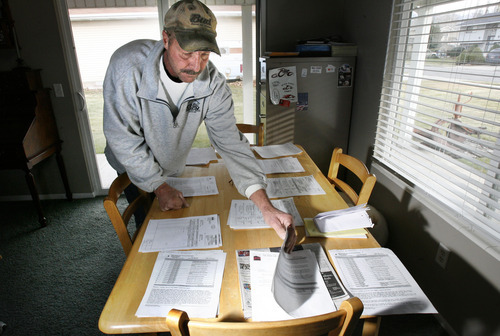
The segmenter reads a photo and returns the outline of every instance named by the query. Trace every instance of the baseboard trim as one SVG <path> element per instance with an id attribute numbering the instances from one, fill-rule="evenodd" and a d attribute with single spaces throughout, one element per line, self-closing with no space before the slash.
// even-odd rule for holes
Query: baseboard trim
<path id="1" fill-rule="evenodd" d="M 31 201 L 32 199 L 31 195 L 10 195 L 8 196 L 0 196 L 0 202 L 13 201 Z M 51 194 L 39 195 L 41 201 L 42 200 L 51 200 L 66 199 L 66 195 L 64 193 L 60 194 Z M 72 195 L 73 199 L 80 199 L 93 198 L 97 196 L 93 193 L 73 193 Z"/>

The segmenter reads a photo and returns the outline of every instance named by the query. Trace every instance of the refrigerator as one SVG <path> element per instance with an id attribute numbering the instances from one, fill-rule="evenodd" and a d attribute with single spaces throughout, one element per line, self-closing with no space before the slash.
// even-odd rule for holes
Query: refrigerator
<path id="1" fill-rule="evenodd" d="M 327 174 L 332 152 L 335 147 L 340 147 L 347 152 L 351 114 L 354 72 L 356 56 L 337 56 L 335 57 L 266 57 L 260 59 L 260 78 L 258 87 L 259 93 L 258 113 L 261 121 L 265 124 L 266 145 L 281 144 L 291 142 L 302 146 L 323 173 Z M 286 89 L 293 88 L 295 84 L 295 90 L 286 93 Z M 282 82 L 285 76 L 288 82 Z M 279 92 L 277 88 L 286 88 Z M 290 73 L 294 71 L 295 75 Z"/>

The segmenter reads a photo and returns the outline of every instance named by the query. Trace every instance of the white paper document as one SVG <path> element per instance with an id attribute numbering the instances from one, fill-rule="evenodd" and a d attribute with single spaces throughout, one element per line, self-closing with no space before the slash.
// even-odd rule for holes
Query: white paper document
<path id="1" fill-rule="evenodd" d="M 363 315 L 381 315 L 427 313 L 437 313 L 434 307 L 408 271 L 392 250 L 385 248 L 371 248 L 363 249 L 330 250 L 329 253 L 342 281 L 347 289 L 353 296 L 357 296 L 364 304 Z"/>
<path id="2" fill-rule="evenodd" d="M 214 248 L 222 246 L 222 238 L 221 234 L 219 216 L 215 214 L 213 215 L 188 217 L 169 219 L 150 220 L 143 238 L 139 251 L 144 253 L 173 250 Z"/>
<path id="3" fill-rule="evenodd" d="M 279 246 L 274 248 L 269 248 L 249 250 L 237 250 L 236 254 L 238 266 L 238 273 L 240 285 L 240 290 L 242 301 L 242 307 L 245 318 L 254 318 L 253 313 L 252 292 L 255 287 L 254 282 L 267 282 L 270 287 L 269 281 L 272 281 L 273 274 L 269 274 L 269 268 L 262 274 L 258 272 L 254 273 L 254 277 L 251 279 L 251 259 L 250 255 L 251 251 L 272 252 L 277 253 L 281 250 Z M 328 259 L 323 249 L 319 243 L 297 245 L 294 250 L 307 250 L 312 252 L 315 256 L 321 277 L 326 287 L 331 300 L 337 308 L 340 306 L 341 302 L 350 297 L 346 290 L 343 286 Z M 257 318 L 260 318 L 261 313 L 257 311 Z M 267 292 L 268 296 L 273 296 L 271 292 Z M 262 281 L 258 277 L 266 277 Z M 289 320 L 291 315 L 287 313 L 288 317 Z M 257 303 L 259 308 L 261 303 Z M 272 317 L 277 319 L 279 317 Z"/>
<path id="4" fill-rule="evenodd" d="M 262 158 L 274 158 L 282 156 L 287 156 L 299 154 L 303 151 L 295 145 L 289 142 L 289 143 L 277 145 L 259 146 L 255 146 L 251 148 L 256 151 Z"/>
<path id="5" fill-rule="evenodd" d="M 295 196 L 308 195 L 317 195 L 326 194 L 326 193 L 312 175 L 307 176 L 293 177 L 273 178 L 266 179 L 268 184 L 266 190 L 269 198 L 275 198 Z"/>
<path id="6" fill-rule="evenodd" d="M 252 290 L 252 321 L 271 321 L 305 317 L 328 313 L 337 310 L 329 296 L 328 291 L 322 279 L 314 254 L 308 250 L 295 251 L 286 257 L 284 252 L 264 252 L 250 250 L 250 262 Z"/>
<path id="7" fill-rule="evenodd" d="M 291 173 L 306 172 L 302 166 L 297 158 L 293 157 L 285 157 L 284 158 L 261 160 L 257 160 L 258 164 L 260 165 L 263 170 L 265 174 L 284 173 Z"/>
<path id="8" fill-rule="evenodd" d="M 165 317 L 173 307 L 187 312 L 191 318 L 215 318 L 217 313 L 226 255 L 222 250 L 213 250 L 211 251 L 182 251 L 160 252 L 155 263 L 145 294 L 136 313 L 137 317 Z"/>
<path id="9" fill-rule="evenodd" d="M 206 148 L 191 148 L 187 158 L 186 165 L 205 165 L 212 161 L 218 160 L 215 151 L 212 147 L 208 147 Z"/>
<path id="10" fill-rule="evenodd" d="M 231 206 L 227 223 L 232 229 L 248 229 L 271 228 L 265 222 L 261 212 L 255 204 L 250 200 L 232 200 Z M 274 207 L 293 216 L 293 219 L 295 226 L 303 226 L 304 223 L 298 211 L 292 198 L 285 198 L 287 199 L 271 200 Z"/>
<path id="11" fill-rule="evenodd" d="M 187 178 L 171 177 L 166 177 L 166 183 L 172 187 L 182 192 L 184 197 L 199 196 L 213 195 L 217 195 L 218 191 L 215 178 L 214 176 L 205 176 L 203 177 L 191 177 Z"/>
<path id="12" fill-rule="evenodd" d="M 320 232 L 332 232 L 341 231 L 364 228 L 372 228 L 374 224 L 373 223 L 367 212 L 367 208 L 363 205 L 351 207 L 348 208 L 320 213 L 314 217 L 313 221 Z"/>

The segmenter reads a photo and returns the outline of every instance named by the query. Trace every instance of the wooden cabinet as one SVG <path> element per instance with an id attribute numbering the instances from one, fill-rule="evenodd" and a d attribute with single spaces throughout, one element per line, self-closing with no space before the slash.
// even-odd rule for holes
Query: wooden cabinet
<path id="1" fill-rule="evenodd" d="M 14 48 L 15 44 L 14 37 L 14 23 L 11 16 L 9 5 L 7 0 L 1 0 L 0 3 L 0 48 Z"/>
<path id="2" fill-rule="evenodd" d="M 39 221 L 43 227 L 47 221 L 44 216 L 35 182 L 31 169 L 37 164 L 55 154 L 58 166 L 65 189 L 67 199 L 72 200 L 72 197 L 61 152 L 61 144 L 52 108 L 49 89 L 43 88 L 40 76 L 40 71 L 23 68 L 19 68 L 14 70 L 0 73 L 0 169 L 22 169 L 25 173 L 25 177 L 38 213 Z"/>

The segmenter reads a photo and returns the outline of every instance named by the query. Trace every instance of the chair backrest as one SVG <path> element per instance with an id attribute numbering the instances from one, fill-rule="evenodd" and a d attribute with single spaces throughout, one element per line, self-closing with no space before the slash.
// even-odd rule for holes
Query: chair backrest
<path id="1" fill-rule="evenodd" d="M 363 310 L 363 303 L 356 297 L 343 301 L 338 311 L 322 315 L 305 318 L 268 322 L 211 322 L 195 320 L 190 320 L 188 316 L 183 310 L 172 309 L 167 316 L 166 322 L 172 336 L 280 336 L 308 336 L 327 335 L 331 336 L 338 335 L 351 335 L 353 332 Z"/>
<path id="2" fill-rule="evenodd" d="M 330 182 L 347 195 L 354 205 L 367 204 L 376 182 L 376 178 L 375 175 L 371 174 L 365 164 L 357 158 L 343 153 L 341 148 L 335 148 L 333 152 L 327 177 Z M 340 165 L 344 167 L 356 175 L 362 184 L 358 194 L 354 188 L 338 177 Z"/>
<path id="3" fill-rule="evenodd" d="M 121 213 L 117 206 L 117 202 L 120 196 L 131 183 L 127 173 L 123 173 L 116 178 L 112 183 L 109 189 L 108 194 L 104 200 L 104 207 L 117 233 L 126 256 L 128 256 L 138 230 L 131 236 L 127 228 L 128 223 L 136 210 L 140 207 L 143 207 L 146 213 L 151 205 L 151 199 L 147 193 L 139 189 L 139 196 L 122 211 Z"/>
<path id="4" fill-rule="evenodd" d="M 236 125 L 241 133 L 253 133 L 257 134 L 258 138 L 257 145 L 259 146 L 263 146 L 264 144 L 264 125 L 265 124 L 261 123 L 258 125 L 249 124 L 237 123 Z"/>

